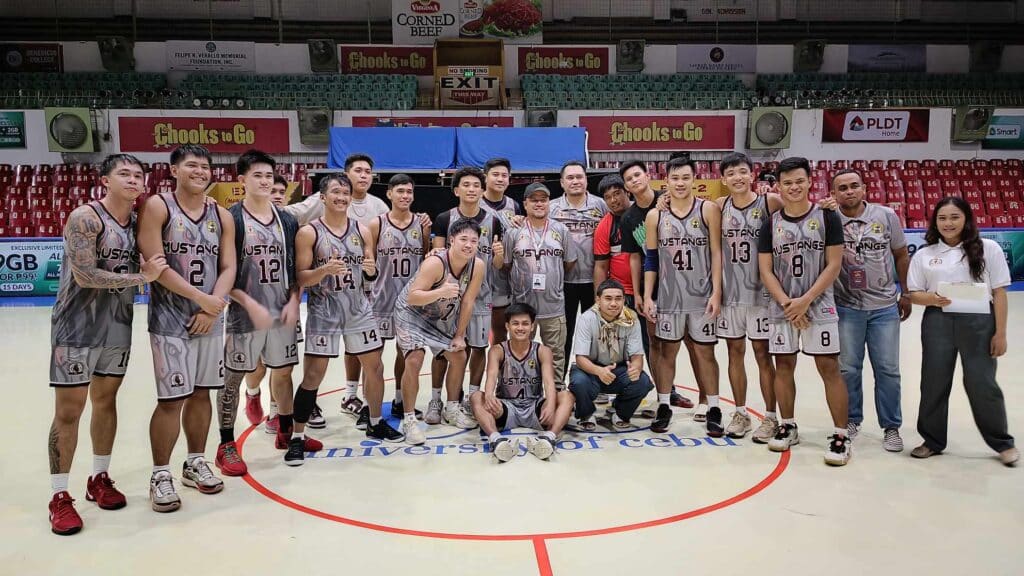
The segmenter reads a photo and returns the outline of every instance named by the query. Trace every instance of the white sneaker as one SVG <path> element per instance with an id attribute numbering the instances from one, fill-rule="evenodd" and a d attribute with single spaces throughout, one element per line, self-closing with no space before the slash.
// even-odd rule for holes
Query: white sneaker
<path id="1" fill-rule="evenodd" d="M 175 489 L 171 473 L 166 471 L 161 471 L 152 475 L 150 489 L 150 497 L 152 508 L 155 512 L 170 512 L 180 509 L 181 501 Z"/>
<path id="2" fill-rule="evenodd" d="M 419 426 L 418 422 L 409 420 L 403 418 L 401 425 L 401 431 L 405 438 L 405 442 L 412 445 L 420 445 L 424 444 L 426 439 L 424 433 Z"/>
<path id="3" fill-rule="evenodd" d="M 705 404 L 699 404 L 695 410 L 693 416 L 693 420 L 697 422 L 705 422 L 707 413 L 709 409 L 709 406 Z"/>
<path id="4" fill-rule="evenodd" d="M 545 436 L 541 436 L 537 437 L 527 437 L 527 450 L 536 457 L 541 460 L 547 460 L 554 454 L 555 450 L 554 446 L 550 439 Z"/>
<path id="5" fill-rule="evenodd" d="M 472 429 L 477 427 L 477 423 L 464 412 L 461 405 L 456 404 L 454 405 L 446 405 L 444 409 L 443 416 L 444 422 L 449 425 L 459 428 L 466 429 Z"/>
<path id="6" fill-rule="evenodd" d="M 734 412 L 730 422 L 725 431 L 726 435 L 731 438 L 743 438 L 752 428 L 751 419 L 749 415 L 745 415 L 738 412 Z"/>
<path id="7" fill-rule="evenodd" d="M 826 449 L 824 459 L 825 463 L 831 466 L 843 466 L 847 464 L 852 454 L 852 442 L 848 437 L 835 434 L 829 437 L 829 443 Z"/>
<path id="8" fill-rule="evenodd" d="M 427 410 L 424 416 L 424 422 L 431 425 L 441 424 L 442 419 L 442 412 L 444 408 L 444 403 L 439 399 L 430 399 Z"/>
<path id="9" fill-rule="evenodd" d="M 194 488 L 204 494 L 215 494 L 221 492 L 224 487 L 223 481 L 213 473 L 205 459 L 200 456 L 191 461 L 187 461 L 183 464 L 183 468 L 181 481 L 184 486 Z"/>
<path id="10" fill-rule="evenodd" d="M 797 424 L 781 424 L 778 429 L 775 435 L 768 443 L 769 449 L 774 452 L 783 452 L 788 451 L 790 447 L 800 443 Z"/>
<path id="11" fill-rule="evenodd" d="M 762 419 L 761 423 L 751 436 L 754 443 L 765 444 L 769 442 L 776 434 L 778 426 L 778 420 L 773 417 L 767 417 Z"/>
<path id="12" fill-rule="evenodd" d="M 512 460 L 518 454 L 519 448 L 517 439 L 513 438 L 502 437 L 491 444 L 491 451 L 498 461 L 502 463 Z"/>
<path id="13" fill-rule="evenodd" d="M 893 452 L 902 452 L 904 449 L 904 444 L 897 428 L 889 428 L 884 431 L 883 447 L 886 451 Z"/>

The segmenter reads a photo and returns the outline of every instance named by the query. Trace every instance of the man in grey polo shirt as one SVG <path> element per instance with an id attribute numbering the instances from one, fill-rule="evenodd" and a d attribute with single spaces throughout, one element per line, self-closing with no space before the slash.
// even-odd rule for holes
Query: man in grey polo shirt
<path id="1" fill-rule="evenodd" d="M 604 281 L 597 287 L 597 304 L 582 314 L 576 327 L 573 350 L 575 360 L 570 373 L 570 390 L 576 398 L 576 414 L 581 429 L 589 432 L 596 428 L 594 401 L 599 392 L 616 395 L 610 425 L 616 429 L 630 428 L 630 419 L 654 385 L 643 370 L 644 360 L 639 316 L 624 305 L 625 293 L 621 283 L 610 279 Z"/>
<path id="2" fill-rule="evenodd" d="M 831 193 L 837 202 L 844 232 L 844 256 L 840 275 L 835 285 L 835 298 L 839 315 L 840 367 L 849 395 L 849 413 L 848 434 L 851 440 L 858 434 L 863 417 L 862 373 L 866 346 L 874 373 L 876 412 L 884 435 L 883 446 L 889 452 L 903 451 L 903 442 L 899 434 L 901 423 L 899 355 L 900 343 L 900 322 L 908 318 L 911 311 L 911 301 L 897 289 L 895 273 L 901 286 L 906 286 L 910 258 L 901 224 L 895 212 L 886 206 L 864 202 L 866 189 L 859 173 L 851 169 L 840 170 L 833 178 Z"/>

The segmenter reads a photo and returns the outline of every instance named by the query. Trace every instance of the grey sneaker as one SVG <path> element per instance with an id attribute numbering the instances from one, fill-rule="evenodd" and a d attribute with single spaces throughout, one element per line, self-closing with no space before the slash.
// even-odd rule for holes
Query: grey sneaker
<path id="1" fill-rule="evenodd" d="M 401 433 L 404 434 L 406 443 L 412 445 L 421 445 L 425 443 L 425 435 L 420 427 L 418 422 L 402 418 L 401 427 Z"/>
<path id="2" fill-rule="evenodd" d="M 855 439 L 859 434 L 861 427 L 861 423 L 848 422 L 847 429 L 847 436 L 851 441 Z"/>
<path id="3" fill-rule="evenodd" d="M 443 402 L 439 399 L 431 399 L 424 417 L 424 422 L 431 425 L 440 424 L 442 419 L 442 412 L 444 408 Z"/>
<path id="4" fill-rule="evenodd" d="M 555 447 L 549 438 L 545 436 L 541 436 L 537 437 L 527 437 L 527 450 L 536 457 L 541 460 L 547 460 L 555 453 Z"/>
<path id="5" fill-rule="evenodd" d="M 175 489 L 171 473 L 166 471 L 162 471 L 152 474 L 150 488 L 150 497 L 152 509 L 157 512 L 171 512 L 179 509 L 181 504 L 180 498 Z"/>
<path id="6" fill-rule="evenodd" d="M 204 458 L 199 457 L 190 462 L 186 461 L 183 465 L 182 477 L 181 481 L 183 485 L 194 488 L 204 494 L 215 494 L 221 492 L 224 487 L 223 481 L 214 475 Z"/>
<path id="7" fill-rule="evenodd" d="M 753 432 L 752 439 L 754 443 L 765 444 L 769 442 L 775 435 L 779 424 L 777 419 L 773 417 L 767 417 L 762 420 L 758 428 Z"/>
<path id="8" fill-rule="evenodd" d="M 735 411 L 725 431 L 728 437 L 733 438 L 743 438 L 746 434 L 752 430 L 751 419 L 749 415 L 745 415 Z"/>
<path id="9" fill-rule="evenodd" d="M 883 446 L 886 451 L 893 452 L 902 452 L 904 448 L 904 444 L 897 428 L 887 428 L 884 432 Z"/>
<path id="10" fill-rule="evenodd" d="M 500 463 L 504 463 L 513 459 L 518 452 L 518 443 L 516 439 L 511 439 L 506 437 L 502 437 L 491 444 L 491 452 Z"/>
<path id="11" fill-rule="evenodd" d="M 443 412 L 443 418 L 445 423 L 458 428 L 467 429 L 473 429 L 477 427 L 477 422 L 466 414 L 461 405 L 455 404 L 450 405 L 446 405 Z"/>

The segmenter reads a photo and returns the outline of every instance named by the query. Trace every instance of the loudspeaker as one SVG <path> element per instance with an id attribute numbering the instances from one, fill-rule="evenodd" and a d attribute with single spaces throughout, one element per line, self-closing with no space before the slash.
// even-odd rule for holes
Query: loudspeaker
<path id="1" fill-rule="evenodd" d="M 976 141 L 985 139 L 988 135 L 989 127 L 995 108 L 991 106 L 959 106 L 954 109 L 954 115 L 953 132 L 950 138 L 955 141 Z"/>
<path id="2" fill-rule="evenodd" d="M 332 113 L 330 109 L 326 108 L 299 108 L 298 113 L 300 136 L 300 141 L 303 145 L 312 146 L 328 145 L 329 141 L 329 129 L 332 124 Z"/>
<path id="3" fill-rule="evenodd" d="M 817 72 L 821 67 L 823 63 L 824 50 L 826 45 L 825 40 L 804 40 L 797 43 L 794 48 L 794 72 Z"/>
<path id="4" fill-rule="evenodd" d="M 557 109 L 531 109 L 527 111 L 527 127 L 557 127 Z"/>
<path id="5" fill-rule="evenodd" d="M 88 108 L 45 108 L 44 114 L 47 129 L 48 147 L 50 152 L 74 153 L 79 152 L 96 152 L 90 113 Z"/>
<path id="6" fill-rule="evenodd" d="M 790 144 L 792 121 L 792 108 L 784 107 L 762 107 L 751 109 L 748 118 L 748 129 L 747 148 L 753 150 L 778 149 L 788 148 Z"/>
<path id="7" fill-rule="evenodd" d="M 975 73 L 993 73 L 999 71 L 1001 65 L 1003 53 L 1003 45 L 990 42 L 979 42 L 970 46 L 970 72 Z"/>
<path id="8" fill-rule="evenodd" d="M 310 64 L 310 68 L 313 73 L 329 73 L 334 74 L 339 72 L 338 51 L 335 41 L 330 39 L 309 39 L 307 42 Z"/>
<path id="9" fill-rule="evenodd" d="M 630 39 L 628 40 L 619 40 L 618 47 L 616 65 L 617 72 L 625 72 L 638 73 L 644 70 L 645 39 Z"/>
<path id="10" fill-rule="evenodd" d="M 97 38 L 98 45 L 104 69 L 108 71 L 117 72 L 133 71 L 135 69 L 134 48 L 133 42 L 122 36 L 103 36 Z"/>

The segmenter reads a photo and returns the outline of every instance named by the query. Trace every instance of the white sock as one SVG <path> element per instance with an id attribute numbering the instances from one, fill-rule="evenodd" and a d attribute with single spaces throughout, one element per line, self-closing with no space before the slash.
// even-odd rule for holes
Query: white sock
<path id="1" fill-rule="evenodd" d="M 93 477 L 108 471 L 111 459 L 111 455 L 93 455 Z"/>
<path id="2" fill-rule="evenodd" d="M 502 435 L 498 432 L 495 432 L 490 434 L 488 438 L 489 442 L 493 443 L 497 441 L 500 437 Z"/>
<path id="3" fill-rule="evenodd" d="M 839 428 L 837 427 L 835 428 L 834 429 L 834 434 L 841 437 L 845 438 L 847 435 L 847 429 L 843 428 Z"/>
<path id="4" fill-rule="evenodd" d="M 772 411 L 766 411 L 764 415 L 765 419 L 773 419 L 778 420 L 776 412 Z"/>
<path id="5" fill-rule="evenodd" d="M 707 395 L 707 404 L 709 408 L 714 407 L 719 407 L 719 395 Z"/>
<path id="6" fill-rule="evenodd" d="M 431 391 L 431 400 L 435 400 L 440 401 L 441 399 L 441 395 L 442 389 L 440 388 L 432 388 Z"/>
<path id="7" fill-rule="evenodd" d="M 461 408 L 460 402 L 456 401 L 447 401 L 445 407 L 446 405 L 446 409 L 457 409 Z"/>
<path id="8" fill-rule="evenodd" d="M 617 394 L 608 394 L 607 396 L 609 404 L 614 404 L 617 397 Z"/>
<path id="9" fill-rule="evenodd" d="M 260 389 L 259 387 L 255 388 L 252 388 L 246 387 L 246 394 L 250 396 L 256 396 L 260 395 Z"/>
<path id="10" fill-rule="evenodd" d="M 305 435 L 304 432 L 297 432 L 293 431 L 291 436 L 292 440 L 296 438 L 305 439 Z"/>
<path id="11" fill-rule="evenodd" d="M 789 424 L 790 425 L 796 425 L 795 418 L 783 418 L 780 420 L 780 424 L 783 425 Z"/>
<path id="12" fill-rule="evenodd" d="M 616 424 L 623 422 L 623 421 L 616 412 L 612 412 L 612 422 Z"/>
<path id="13" fill-rule="evenodd" d="M 197 459 L 204 459 L 204 453 L 188 453 L 186 458 L 187 463 L 191 464 Z"/>
<path id="14" fill-rule="evenodd" d="M 744 406 L 736 406 L 736 412 L 744 416 L 747 416 L 748 414 L 747 408 Z"/>
<path id="15" fill-rule="evenodd" d="M 411 412 L 405 412 L 404 415 L 404 420 L 416 424 L 417 422 L 416 416 L 414 411 L 409 411 Z"/>
<path id="16" fill-rule="evenodd" d="M 346 381 L 346 398 L 355 397 L 357 394 L 359 383 L 358 381 Z"/>
<path id="17" fill-rule="evenodd" d="M 700 414 L 706 414 L 708 410 L 709 406 L 706 404 L 698 404 L 697 409 L 696 407 L 695 413 Z"/>
<path id="18" fill-rule="evenodd" d="M 472 395 L 480 390 L 480 386 L 478 385 L 469 385 L 469 392 L 467 396 L 467 397 Z"/>
<path id="19" fill-rule="evenodd" d="M 370 420 L 370 425 L 373 426 L 377 426 L 381 420 L 381 417 L 372 417 L 371 415 Z"/>
<path id="20" fill-rule="evenodd" d="M 670 393 L 657 393 L 659 405 L 660 404 L 669 404 L 670 406 Z"/>
<path id="21" fill-rule="evenodd" d="M 271 419 L 279 415 L 279 411 L 278 404 L 275 402 L 270 402 L 269 409 L 269 413 L 268 418 Z"/>
<path id="22" fill-rule="evenodd" d="M 164 465 L 160 466 L 153 466 L 153 470 L 152 474 L 155 475 L 160 472 L 166 472 L 171 473 L 171 470 L 170 465 Z"/>
<path id="23" fill-rule="evenodd" d="M 69 482 L 69 474 L 66 473 L 62 474 L 50 474 L 52 494 L 55 495 L 60 492 L 65 492 L 68 490 Z"/>
<path id="24" fill-rule="evenodd" d="M 556 436 L 553 432 L 549 431 L 544 431 L 539 434 L 539 436 L 548 438 L 553 444 L 555 442 Z"/>

